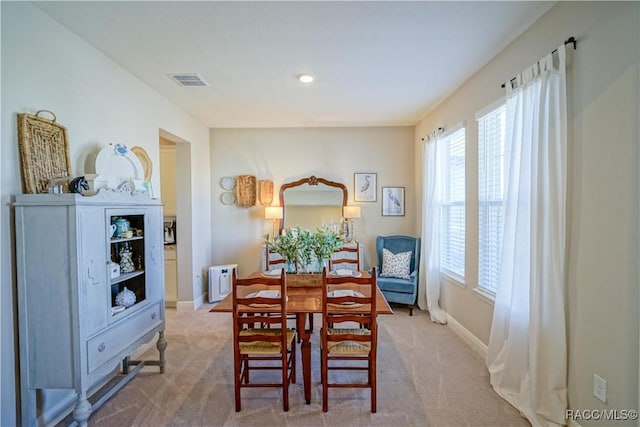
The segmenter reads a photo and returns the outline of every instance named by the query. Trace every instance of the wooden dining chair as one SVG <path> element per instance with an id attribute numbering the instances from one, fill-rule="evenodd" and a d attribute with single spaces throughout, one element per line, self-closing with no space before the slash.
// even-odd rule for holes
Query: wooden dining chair
<path id="1" fill-rule="evenodd" d="M 274 251 L 267 248 L 265 248 L 265 270 L 270 271 L 277 268 L 285 268 L 286 260 Z"/>
<path id="2" fill-rule="evenodd" d="M 270 271 L 274 269 L 280 268 L 284 269 L 286 264 L 286 260 L 274 251 L 267 248 L 265 250 L 265 265 L 266 271 Z M 310 329 L 313 330 L 313 315 L 309 314 Z M 289 320 L 296 321 L 296 315 L 291 313 L 288 317 Z M 297 342 L 300 344 L 301 340 L 299 336 Z M 297 271 L 297 263 L 296 265 L 296 273 Z"/>
<path id="3" fill-rule="evenodd" d="M 281 387 L 283 394 L 283 410 L 289 411 L 289 385 L 295 383 L 296 359 L 295 329 L 287 329 L 286 314 L 287 290 L 284 269 L 279 277 L 265 278 L 261 276 L 241 279 L 237 277 L 237 271 L 234 267 L 232 283 L 234 374 L 234 386 L 236 411 L 241 411 L 241 387 Z M 250 382 L 249 372 L 253 370 L 281 370 L 280 382 Z M 253 325 L 263 325 L 257 328 Z"/>
<path id="4" fill-rule="evenodd" d="M 369 388 L 371 393 L 371 412 L 377 412 L 376 365 L 377 354 L 376 283 L 376 269 L 372 268 L 370 277 L 331 277 L 324 268 L 322 280 L 323 291 L 322 298 L 321 359 L 322 404 L 323 413 L 328 411 L 328 388 Z M 346 382 L 330 381 L 329 372 L 334 370 L 366 371 L 366 381 L 356 382 L 352 381 Z"/>
<path id="5" fill-rule="evenodd" d="M 329 270 L 333 271 L 342 264 L 348 264 L 353 267 L 354 271 L 361 271 L 360 248 L 360 243 L 355 241 L 355 245 L 351 244 L 346 244 L 340 248 L 334 251 L 334 255 L 329 261 Z"/>

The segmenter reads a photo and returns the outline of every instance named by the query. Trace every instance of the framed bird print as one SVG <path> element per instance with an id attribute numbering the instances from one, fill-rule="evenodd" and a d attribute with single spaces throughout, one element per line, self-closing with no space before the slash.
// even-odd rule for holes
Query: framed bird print
<path id="1" fill-rule="evenodd" d="M 382 216 L 405 216 L 405 187 L 382 187 Z"/>
<path id="2" fill-rule="evenodd" d="M 354 202 L 377 202 L 377 173 L 354 173 Z"/>

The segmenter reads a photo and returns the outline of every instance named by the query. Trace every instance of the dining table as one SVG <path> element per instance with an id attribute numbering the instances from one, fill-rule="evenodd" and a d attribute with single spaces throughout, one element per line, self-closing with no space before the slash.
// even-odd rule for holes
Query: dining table
<path id="1" fill-rule="evenodd" d="M 316 313 L 322 313 L 322 274 L 300 274 L 287 274 L 287 305 L 286 309 L 288 314 L 295 314 L 297 331 L 300 342 L 300 347 L 303 375 L 304 394 L 306 403 L 310 405 L 311 399 L 311 345 L 310 341 L 313 330 L 307 327 L 307 318 Z M 378 315 L 393 315 L 392 310 L 379 288 L 376 288 L 376 311 Z M 233 313 L 232 298 L 232 293 L 211 308 L 210 313 Z M 368 286 L 352 283 L 346 283 L 340 287 L 368 294 Z M 254 312 L 265 312 L 264 308 L 248 308 L 243 311 Z M 367 310 L 363 307 L 353 307 L 348 310 L 354 313 Z M 357 277 L 368 277 L 370 273 L 362 270 Z M 249 277 L 263 276 L 263 272 L 252 273 Z M 308 326 L 313 326 L 311 321 Z"/>

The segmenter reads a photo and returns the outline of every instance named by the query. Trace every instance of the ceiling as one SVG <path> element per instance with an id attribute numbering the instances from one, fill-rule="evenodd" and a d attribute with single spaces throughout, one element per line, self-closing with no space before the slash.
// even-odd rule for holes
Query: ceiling
<path id="1" fill-rule="evenodd" d="M 313 1 L 292 2 L 144 1 L 80 1 L 50 2 L 36 2 L 42 10 L 141 80 L 209 127 L 312 127 L 335 126 L 392 126 L 415 125 L 424 115 L 463 83 L 556 3 L 552 2 L 414 1 L 335 2 Z M 168 77 L 169 73 L 199 73 L 209 85 L 205 87 L 181 87 Z M 317 77 L 314 83 L 305 85 L 295 78 L 305 71 Z"/>

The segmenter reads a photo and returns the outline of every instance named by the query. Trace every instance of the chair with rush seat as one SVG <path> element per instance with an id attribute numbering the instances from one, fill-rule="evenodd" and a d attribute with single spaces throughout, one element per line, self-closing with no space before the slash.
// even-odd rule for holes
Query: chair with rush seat
<path id="1" fill-rule="evenodd" d="M 369 277 L 338 276 L 333 278 L 324 268 L 322 282 L 323 289 L 322 299 L 321 360 L 322 406 L 323 413 L 328 411 L 328 388 L 369 388 L 371 393 L 371 412 L 377 412 L 377 387 L 376 362 L 377 358 L 376 271 L 374 266 Z M 350 375 L 347 382 L 341 382 L 335 377 L 329 378 L 329 371 L 343 370 L 366 372 L 366 380 L 358 382 Z"/>
<path id="2" fill-rule="evenodd" d="M 286 323 L 286 309 L 287 297 L 286 276 L 283 269 L 279 277 L 267 278 L 261 276 L 241 279 L 237 277 L 237 271 L 234 267 L 232 285 L 234 369 L 234 386 L 236 411 L 241 411 L 241 387 L 281 387 L 283 392 L 283 410 L 289 411 L 289 385 L 295 383 L 296 357 L 295 329 L 288 329 Z M 262 371 L 265 370 L 279 370 L 281 374 L 280 382 L 250 382 L 250 371 Z M 264 326 L 255 329 L 256 324 Z"/>

